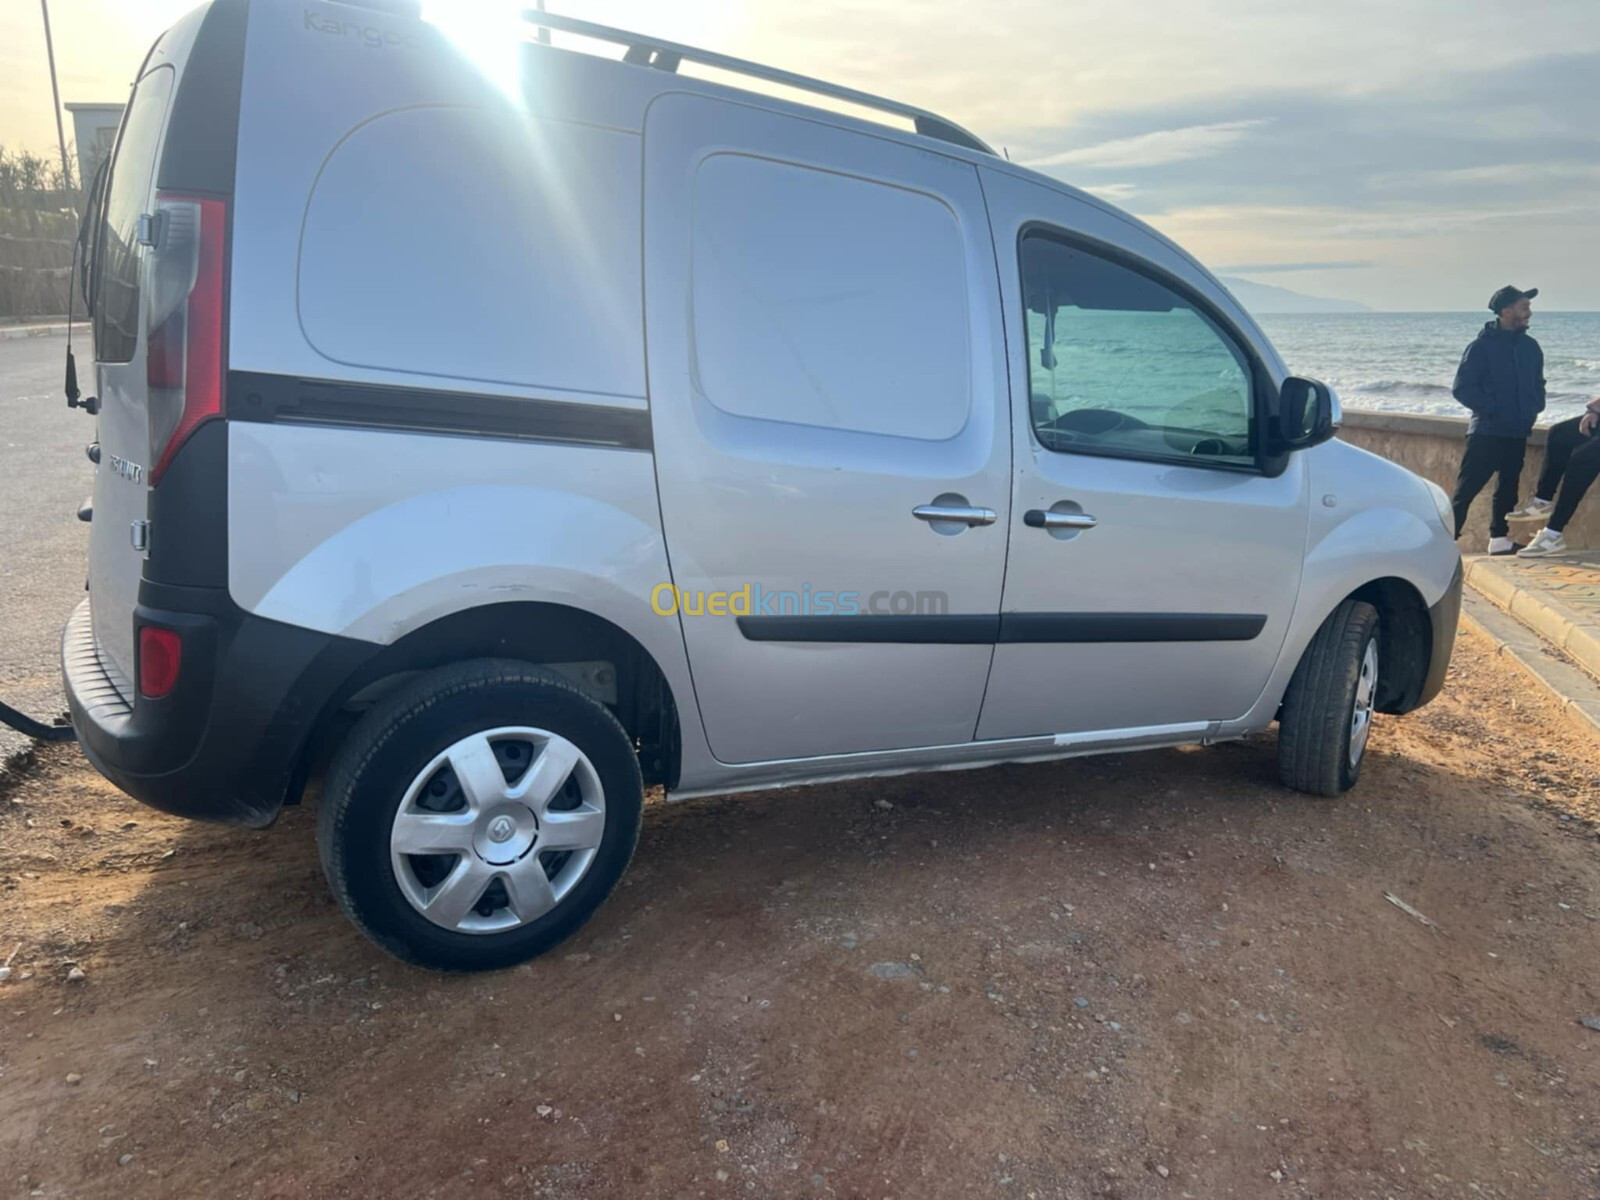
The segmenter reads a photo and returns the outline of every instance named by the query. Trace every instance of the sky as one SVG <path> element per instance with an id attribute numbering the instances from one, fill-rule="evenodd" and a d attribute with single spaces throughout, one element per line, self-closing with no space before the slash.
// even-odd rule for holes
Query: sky
<path id="1" fill-rule="evenodd" d="M 549 0 L 551 10 L 623 26 L 816 76 L 939 111 L 1036 170 L 1092 191 L 1145 219 L 1223 273 L 1388 310 L 1478 310 L 1501 283 L 1541 288 L 1540 306 L 1553 310 L 1600 310 L 1600 0 L 1353 0 L 1314 4 L 1296 0 L 1057 0 L 819 0 L 782 4 L 712 0 Z M 186 0 L 50 0 L 63 101 L 122 100 L 149 42 L 191 4 Z M 55 135 L 39 8 L 33 0 L 7 0 L 0 12 L 0 145 L 53 153 Z"/>

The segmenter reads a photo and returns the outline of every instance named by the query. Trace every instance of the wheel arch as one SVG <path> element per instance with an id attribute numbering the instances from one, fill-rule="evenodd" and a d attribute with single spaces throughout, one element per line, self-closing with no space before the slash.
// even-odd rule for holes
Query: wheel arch
<path id="1" fill-rule="evenodd" d="M 1379 617 L 1381 663 L 1376 709 L 1385 714 L 1404 714 L 1419 706 L 1433 653 L 1433 629 L 1428 608 L 1421 594 L 1411 582 L 1394 575 L 1372 580 L 1351 592 L 1346 598 L 1367 602 L 1377 610 Z"/>
<path id="2" fill-rule="evenodd" d="M 363 712 L 384 695 L 417 674 L 473 659 L 511 659 L 549 667 L 558 664 L 610 664 L 614 674 L 609 687 L 603 675 L 562 673 L 611 709 L 635 743 L 646 784 L 676 785 L 682 754 L 679 703 L 660 664 L 632 634 L 610 620 L 576 607 L 550 602 L 516 601 L 470 607 L 437 618 L 379 649 L 333 688 L 309 727 L 297 753 L 286 802 L 297 803 L 308 781 L 333 753 Z"/>

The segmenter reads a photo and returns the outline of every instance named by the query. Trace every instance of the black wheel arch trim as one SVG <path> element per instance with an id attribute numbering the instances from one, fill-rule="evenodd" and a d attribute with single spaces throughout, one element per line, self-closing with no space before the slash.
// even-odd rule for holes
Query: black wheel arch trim
<path id="1" fill-rule="evenodd" d="M 1431 635 L 1429 665 L 1418 693 L 1409 705 L 1395 711 L 1408 712 L 1427 704 L 1442 692 L 1452 656 L 1460 621 L 1464 580 L 1464 567 L 1458 560 L 1449 586 L 1439 601 L 1428 610 Z"/>
<path id="2" fill-rule="evenodd" d="M 638 654 L 626 663 L 629 688 L 619 687 L 616 715 L 638 740 L 642 768 L 652 781 L 675 785 L 680 760 L 678 702 L 658 665 L 636 638 L 604 619 L 559 606 L 489 605 L 451 615 L 461 623 L 481 622 L 465 632 L 447 629 L 452 617 L 442 618 L 387 646 L 294 626 L 249 613 L 235 604 L 225 589 L 166 585 L 144 580 L 132 622 L 180 630 L 184 647 L 178 686 L 166 697 L 129 696 L 112 711 L 94 701 L 103 684 L 92 645 L 63 655 L 64 682 L 74 727 L 90 761 L 118 787 L 150 806 L 188 818 L 255 827 L 270 825 L 285 802 L 296 802 L 308 777 L 345 728 L 340 719 L 349 700 L 374 683 L 477 658 L 511 658 L 539 664 L 508 631 L 541 615 L 570 614 L 570 628 L 552 629 L 550 636 L 605 626 L 619 655 Z"/>

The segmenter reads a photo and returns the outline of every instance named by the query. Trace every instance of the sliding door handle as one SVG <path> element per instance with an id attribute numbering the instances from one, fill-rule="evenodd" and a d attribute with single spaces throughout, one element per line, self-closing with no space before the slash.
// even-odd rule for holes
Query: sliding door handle
<path id="1" fill-rule="evenodd" d="M 1095 528 L 1098 523 L 1097 518 L 1089 514 L 1078 512 L 1065 512 L 1034 509 L 1025 511 L 1023 519 L 1026 526 L 1048 530 L 1081 530 Z"/>
<path id="2" fill-rule="evenodd" d="M 987 526 L 995 523 L 997 515 L 993 509 L 975 506 L 942 504 L 936 503 L 916 506 L 911 513 L 917 519 L 932 523 L 943 522 L 953 522 L 971 526 Z"/>

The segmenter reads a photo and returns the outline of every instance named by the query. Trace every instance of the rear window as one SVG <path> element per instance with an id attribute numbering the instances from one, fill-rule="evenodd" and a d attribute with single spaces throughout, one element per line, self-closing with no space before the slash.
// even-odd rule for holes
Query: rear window
<path id="1" fill-rule="evenodd" d="M 138 218 L 148 210 L 157 150 L 175 75 L 170 67 L 159 67 L 146 74 L 135 87 L 116 148 L 97 241 L 94 337 L 97 361 L 128 362 L 135 354 L 139 324 L 140 258 L 136 235 Z"/>

